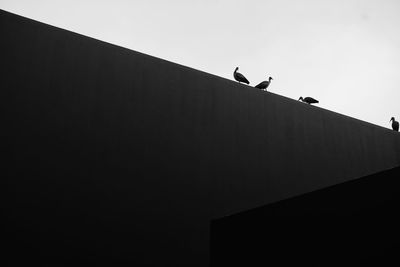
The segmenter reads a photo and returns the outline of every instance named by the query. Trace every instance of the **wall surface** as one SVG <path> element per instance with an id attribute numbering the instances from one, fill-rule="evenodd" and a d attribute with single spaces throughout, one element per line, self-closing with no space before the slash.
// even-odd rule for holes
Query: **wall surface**
<path id="1" fill-rule="evenodd" d="M 10 255 L 22 254 L 33 261 L 94 262 L 116 261 L 152 266 L 207 266 L 209 261 L 209 230 L 211 220 L 353 179 L 400 165 L 400 135 L 390 130 L 225 79 L 4 12 L 0 10 L 1 91 L 1 147 L 6 185 L 6 215 L 10 234 Z"/>
<path id="2" fill-rule="evenodd" d="M 390 266 L 399 264 L 398 253 L 400 249 L 400 218 L 398 208 L 400 204 L 400 167 L 395 168 L 291 198 L 213 221 L 211 225 L 211 266 L 347 266 Z"/>

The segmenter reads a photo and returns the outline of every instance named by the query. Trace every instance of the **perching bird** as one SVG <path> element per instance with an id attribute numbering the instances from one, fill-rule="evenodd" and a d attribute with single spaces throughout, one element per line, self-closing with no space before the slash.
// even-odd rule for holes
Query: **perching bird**
<path id="1" fill-rule="evenodd" d="M 248 84 L 249 84 L 249 82 L 241 73 L 237 72 L 239 68 L 240 67 L 236 67 L 236 68 L 233 74 L 235 80 L 239 82 L 239 83 L 242 82 Z"/>
<path id="2" fill-rule="evenodd" d="M 319 101 L 311 97 L 305 97 L 304 100 L 302 96 L 300 96 L 299 100 L 300 100 L 308 104 L 320 103 L 319 102 Z"/>
<path id="3" fill-rule="evenodd" d="M 271 78 L 270 76 L 268 81 L 264 81 L 255 86 L 255 88 L 261 89 L 266 91 L 267 88 L 270 84 L 273 79 L 272 76 Z"/>
<path id="4" fill-rule="evenodd" d="M 399 131 L 399 122 L 394 119 L 396 118 L 392 117 L 390 121 L 391 123 L 392 121 L 392 129 L 395 131 Z"/>

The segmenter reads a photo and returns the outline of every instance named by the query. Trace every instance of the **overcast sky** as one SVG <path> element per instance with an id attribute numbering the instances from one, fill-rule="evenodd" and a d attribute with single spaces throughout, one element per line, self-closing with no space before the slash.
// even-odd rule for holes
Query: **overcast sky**
<path id="1" fill-rule="evenodd" d="M 297 100 L 299 96 L 311 96 L 319 100 L 321 107 L 353 117 L 386 127 L 390 127 L 390 117 L 400 118 L 400 0 L 241 0 L 88 0 L 0 0 L 0 8 L 30 18 L 134 50 L 230 79 L 236 66 L 240 67 L 239 71 L 247 77 L 253 86 L 270 76 L 274 78 L 268 90 Z"/>

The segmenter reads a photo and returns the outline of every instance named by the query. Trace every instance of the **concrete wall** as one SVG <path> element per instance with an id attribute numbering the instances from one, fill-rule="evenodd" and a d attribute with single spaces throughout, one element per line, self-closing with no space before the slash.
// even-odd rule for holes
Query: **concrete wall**
<path id="1" fill-rule="evenodd" d="M 25 247 L 24 252 L 37 260 L 49 258 L 93 262 L 119 260 L 148 266 L 207 266 L 209 258 L 209 228 L 210 220 L 311 191 L 400 165 L 400 135 L 390 130 L 270 93 L 266 93 L 235 82 L 20 17 L 0 11 L 1 89 L 2 111 L 1 152 L 8 158 L 3 162 L 7 188 L 7 218 L 11 231 L 18 235 L 13 251 Z"/>
<path id="2" fill-rule="evenodd" d="M 400 203 L 400 167 L 395 168 L 284 200 L 212 221 L 211 227 L 211 266 L 350 266 L 389 266 L 398 261 L 398 252 L 400 248 L 400 218 L 398 210 Z"/>

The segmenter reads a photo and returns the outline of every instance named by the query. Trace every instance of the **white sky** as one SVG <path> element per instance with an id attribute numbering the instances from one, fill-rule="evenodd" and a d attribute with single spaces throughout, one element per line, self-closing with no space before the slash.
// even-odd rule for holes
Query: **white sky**
<path id="1" fill-rule="evenodd" d="M 393 116 L 400 120 L 400 14 L 400 0 L 394 0 L 196 0 L 0 0 L 0 8 L 29 18 L 102 40 L 233 80 L 232 74 L 236 66 L 240 67 L 239 71 L 247 77 L 253 86 L 272 75 L 273 79 L 268 91 L 296 99 L 300 96 L 312 96 L 320 101 L 320 107 L 386 127 L 390 127 L 389 119 Z"/>

